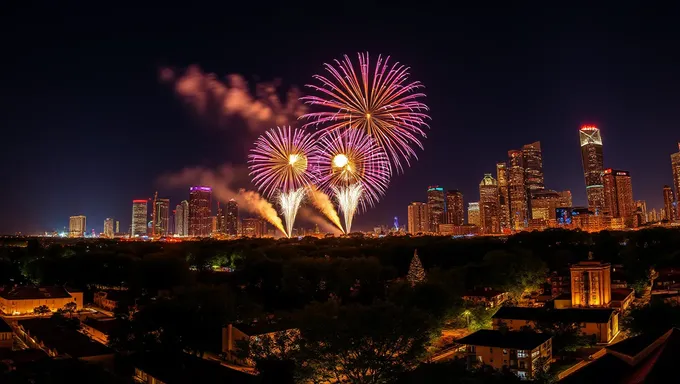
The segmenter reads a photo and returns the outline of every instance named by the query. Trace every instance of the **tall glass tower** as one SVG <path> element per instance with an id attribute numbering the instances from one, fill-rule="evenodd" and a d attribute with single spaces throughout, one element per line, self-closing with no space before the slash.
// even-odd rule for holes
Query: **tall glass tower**
<path id="1" fill-rule="evenodd" d="M 602 174 L 604 170 L 603 159 L 603 149 L 602 140 L 599 129 L 596 126 L 584 125 L 579 132 L 582 158 L 588 203 L 588 208 L 598 214 L 603 208 L 605 204 L 604 189 Z"/>

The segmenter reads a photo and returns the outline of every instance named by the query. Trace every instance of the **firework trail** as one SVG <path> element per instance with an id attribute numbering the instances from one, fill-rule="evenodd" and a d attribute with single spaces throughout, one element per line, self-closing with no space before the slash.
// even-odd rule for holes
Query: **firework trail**
<path id="1" fill-rule="evenodd" d="M 306 85 L 319 94 L 300 98 L 307 104 L 318 107 L 322 111 L 307 113 L 300 118 L 307 120 L 303 127 L 318 126 L 327 131 L 354 129 L 363 131 L 374 139 L 378 145 L 384 149 L 391 161 L 388 165 L 390 169 L 394 166 L 399 173 L 403 171 L 402 161 L 408 166 L 412 157 L 418 159 L 413 145 L 423 149 L 420 139 L 426 137 L 423 128 L 429 127 L 427 123 L 429 108 L 420 99 L 426 95 L 418 91 L 424 87 L 419 81 L 409 82 L 409 68 L 399 63 L 389 64 L 389 57 L 378 56 L 375 66 L 371 69 L 369 53 L 358 53 L 358 71 L 346 54 L 343 61 L 335 60 L 335 65 L 323 64 L 329 76 L 315 75 L 320 85 Z"/>
<path id="2" fill-rule="evenodd" d="M 373 206 L 384 193 L 387 188 L 391 174 L 388 158 L 383 149 L 377 145 L 375 141 L 362 130 L 354 130 L 336 131 L 331 131 L 322 136 L 319 145 L 319 153 L 315 160 L 316 170 L 318 174 L 318 185 L 322 189 L 333 193 L 345 219 L 345 232 L 350 233 L 352 219 L 359 209 L 365 209 L 367 205 Z"/>
<path id="3" fill-rule="evenodd" d="M 248 206 L 266 220 L 279 230 L 286 236 L 288 236 L 284 228 L 281 220 L 278 216 L 274 208 L 267 200 L 262 198 L 257 192 L 241 189 L 238 196 L 242 197 L 246 204 Z"/>
<path id="4" fill-rule="evenodd" d="M 339 216 L 328 195 L 323 192 L 313 185 L 310 185 L 307 191 L 307 195 L 308 195 L 313 205 L 322 213 L 328 218 L 330 222 L 334 224 L 341 232 L 344 232 Z"/>
<path id="5" fill-rule="evenodd" d="M 286 235 L 290 238 L 294 221 L 306 188 L 315 182 L 314 174 L 309 166 L 309 159 L 316 157 L 316 143 L 315 136 L 307 134 L 303 129 L 293 129 L 289 126 L 270 130 L 258 138 L 249 156 L 250 172 L 253 182 L 264 195 L 270 198 L 277 194 L 280 209 L 286 223 Z"/>

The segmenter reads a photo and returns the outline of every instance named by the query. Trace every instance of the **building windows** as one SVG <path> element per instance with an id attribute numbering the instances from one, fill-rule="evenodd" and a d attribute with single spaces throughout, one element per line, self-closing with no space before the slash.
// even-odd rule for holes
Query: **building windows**
<path id="1" fill-rule="evenodd" d="M 526 371 L 517 371 L 516 374 L 521 380 L 528 380 L 528 375 Z"/>
<path id="2" fill-rule="evenodd" d="M 503 349 L 503 355 L 507 355 L 508 353 L 507 349 Z"/>
<path id="3" fill-rule="evenodd" d="M 528 352 L 527 350 L 518 350 L 517 353 L 517 357 L 520 358 L 525 358 L 529 357 Z"/>

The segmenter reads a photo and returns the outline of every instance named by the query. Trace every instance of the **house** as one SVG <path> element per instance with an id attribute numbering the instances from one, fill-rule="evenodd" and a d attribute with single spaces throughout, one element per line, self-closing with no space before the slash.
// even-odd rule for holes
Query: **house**
<path id="1" fill-rule="evenodd" d="M 574 308 L 556 309 L 521 307 L 502 307 L 492 316 L 493 326 L 494 329 L 500 329 L 505 328 L 518 331 L 527 326 L 534 328 L 538 322 L 547 323 L 552 323 L 559 322 L 573 324 L 578 324 L 581 330 L 584 335 L 592 335 L 598 343 L 609 343 L 619 334 L 619 311 L 609 308 Z"/>
<path id="2" fill-rule="evenodd" d="M 257 377 L 244 372 L 232 369 L 217 362 L 204 359 L 184 353 L 149 353 L 131 355 L 131 363 L 134 368 L 133 379 L 135 383 L 154 384 L 215 383 L 252 383 L 256 382 Z"/>
<path id="3" fill-rule="evenodd" d="M 541 370 L 548 370 L 552 359 L 552 337 L 548 334 L 525 331 L 480 330 L 459 340 L 458 343 L 465 346 L 466 357 L 469 367 L 481 364 L 490 366 L 497 370 L 509 370 L 522 379 L 528 380 Z"/>
<path id="4" fill-rule="evenodd" d="M 82 309 L 83 303 L 83 295 L 82 291 L 67 288 L 60 286 L 46 286 L 40 287 L 24 286 L 22 287 L 14 287 L 0 291 L 0 311 L 9 315 L 32 314 L 35 308 L 40 306 L 45 305 L 52 311 L 62 308 L 68 303 L 72 302 L 76 302 L 76 310 Z"/>
<path id="5" fill-rule="evenodd" d="M 13 330 L 6 321 L 2 318 L 0 318 L 0 349 L 12 349 L 13 345 Z"/>
<path id="6" fill-rule="evenodd" d="M 109 337 L 110 333 L 120 324 L 118 319 L 112 318 L 97 319 L 88 317 L 81 324 L 81 332 L 88 336 L 92 339 L 108 346 Z"/>
<path id="7" fill-rule="evenodd" d="M 612 288 L 611 293 L 611 307 L 624 311 L 628 308 L 633 301 L 635 297 L 635 290 L 628 288 Z"/>
<path id="8" fill-rule="evenodd" d="M 103 290 L 94 293 L 93 302 L 95 306 L 108 311 L 114 311 L 120 302 L 124 301 L 129 298 L 129 292 L 124 290 Z"/>
<path id="9" fill-rule="evenodd" d="M 467 301 L 474 304 L 479 305 L 483 305 L 488 308 L 494 308 L 500 306 L 503 302 L 507 300 L 509 296 L 508 292 L 497 290 L 490 288 L 483 288 L 481 289 L 477 289 L 467 292 L 462 298 Z"/>
<path id="10" fill-rule="evenodd" d="M 673 328 L 662 334 L 654 334 L 634 336 L 605 348 L 605 353 L 589 363 L 560 375 L 560 383 L 585 383 L 596 382 L 619 383 L 666 383 L 674 381 L 673 377 L 677 376 L 677 364 L 680 353 L 680 329 Z"/>
<path id="11" fill-rule="evenodd" d="M 238 356 L 239 344 L 245 342 L 258 341 L 264 338 L 275 338 L 281 335 L 288 334 L 292 340 L 298 338 L 300 333 L 298 329 L 290 327 L 287 323 L 279 322 L 259 322 L 248 325 L 246 324 L 229 324 L 222 329 L 222 351 L 226 356 L 227 360 L 241 364 L 252 365 L 252 362 L 243 359 Z"/>

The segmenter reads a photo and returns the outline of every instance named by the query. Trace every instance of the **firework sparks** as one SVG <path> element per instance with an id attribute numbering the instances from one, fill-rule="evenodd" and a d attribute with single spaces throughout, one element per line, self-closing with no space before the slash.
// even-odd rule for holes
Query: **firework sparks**
<path id="1" fill-rule="evenodd" d="M 403 171 L 402 161 L 408 166 L 412 157 L 418 159 L 413 145 L 423 149 L 420 139 L 426 137 L 423 128 L 429 127 L 427 123 L 429 108 L 419 100 L 426 95 L 418 91 L 424 87 L 419 81 L 409 82 L 409 68 L 398 63 L 389 64 L 389 57 L 379 56 L 372 72 L 368 53 L 358 53 L 359 68 L 357 72 L 348 56 L 344 55 L 344 60 L 335 60 L 335 65 L 327 64 L 323 65 L 330 76 L 314 75 L 321 85 L 306 85 L 320 94 L 300 98 L 306 103 L 324 110 L 305 114 L 301 117 L 308 121 L 304 126 L 319 126 L 328 131 L 344 130 L 349 128 L 361 130 L 372 137 L 387 153 L 391 160 L 390 169 L 394 166 L 399 171 Z"/>
<path id="2" fill-rule="evenodd" d="M 359 206 L 359 203 L 362 199 L 363 188 L 361 184 L 357 183 L 346 186 L 332 187 L 339 206 L 344 218 L 346 233 L 351 233 L 351 227 L 353 218 Z"/>
<path id="3" fill-rule="evenodd" d="M 286 223 L 287 236 L 291 237 L 292 234 L 293 224 L 301 203 L 305 195 L 305 188 L 299 188 L 299 189 L 286 192 L 282 191 L 279 195 L 278 199 L 282 215 L 283 215 Z"/>
<path id="4" fill-rule="evenodd" d="M 308 189 L 307 195 L 310 199 L 313 205 L 327 217 L 329 221 L 335 225 L 341 232 L 344 232 L 339 216 L 328 195 L 323 192 L 316 187 L 312 185 Z"/>

